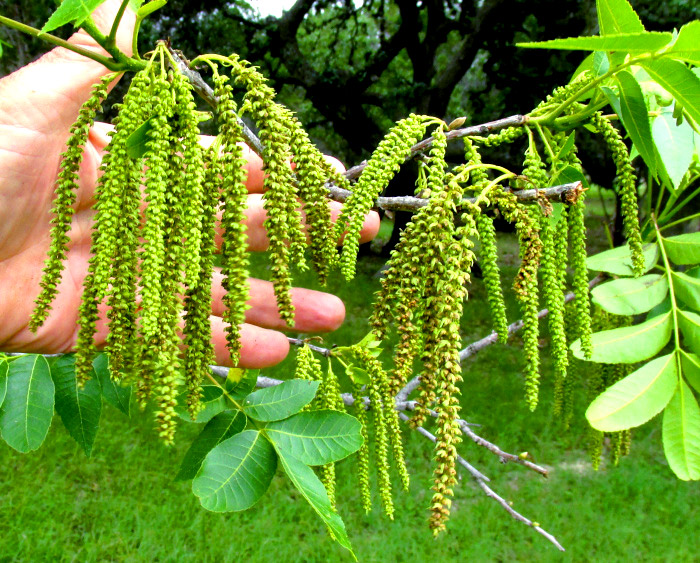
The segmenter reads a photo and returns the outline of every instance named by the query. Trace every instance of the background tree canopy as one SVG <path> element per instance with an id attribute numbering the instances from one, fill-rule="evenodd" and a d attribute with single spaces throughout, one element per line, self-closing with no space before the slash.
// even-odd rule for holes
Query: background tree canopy
<path id="1" fill-rule="evenodd" d="M 235 52 L 260 67 L 278 92 L 280 101 L 295 110 L 321 148 L 351 163 L 367 156 L 393 121 L 414 112 L 450 118 L 466 115 L 470 123 L 478 123 L 531 109 L 550 89 L 566 81 L 582 57 L 578 52 L 526 50 L 513 47 L 516 41 L 533 41 L 597 33 L 594 0 L 542 0 L 534 3 L 523 0 L 425 0 L 418 2 L 403 0 L 366 0 L 359 5 L 349 0 L 299 0 L 279 18 L 260 16 L 247 2 L 239 0 L 223 4 L 218 0 L 170 0 L 168 7 L 147 20 L 142 35 L 145 44 L 153 44 L 156 39 L 170 37 L 173 45 L 187 54 L 210 52 Z M 668 30 L 700 16 L 700 6 L 688 0 L 648 0 L 631 2 L 649 30 Z M 17 40 L 13 31 L 2 28 L 0 37 L 13 45 L 0 60 L 0 70 L 4 75 L 32 60 L 42 52 L 41 41 Z M 40 28 L 55 6 L 54 0 L 41 0 L 20 3 L 1 0 L 0 13 Z"/>

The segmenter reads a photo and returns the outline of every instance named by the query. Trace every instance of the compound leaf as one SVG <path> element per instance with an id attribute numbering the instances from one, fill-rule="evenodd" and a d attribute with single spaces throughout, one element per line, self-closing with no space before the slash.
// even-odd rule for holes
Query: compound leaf
<path id="1" fill-rule="evenodd" d="M 588 257 L 586 263 L 589 270 L 606 272 L 623 276 L 634 276 L 634 271 L 632 265 L 631 251 L 628 245 L 624 245 Z M 658 245 L 654 243 L 646 245 L 643 250 L 644 262 L 645 260 L 644 272 L 649 270 L 657 263 L 659 252 Z"/>
<path id="2" fill-rule="evenodd" d="M 55 387 L 51 378 L 49 364 L 42 355 L 26 355 L 12 361 L 9 366 L 7 378 L 7 393 L 0 412 L 0 432 L 4 440 L 17 451 L 24 453 L 38 449 L 46 437 L 53 416 Z"/>
<path id="3" fill-rule="evenodd" d="M 664 247 L 669 257 L 675 264 L 682 265 L 687 265 L 700 263 L 700 232 L 693 232 L 679 235 L 663 239 Z"/>
<path id="4" fill-rule="evenodd" d="M 586 417 L 593 428 L 601 431 L 610 432 L 623 430 L 638 426 L 648 421 L 666 407 L 674 393 L 678 382 L 677 363 L 676 355 L 673 353 L 653 360 L 608 388 L 591 403 L 586 412 Z"/>
<path id="5" fill-rule="evenodd" d="M 102 404 L 102 396 L 99 383 L 95 378 L 89 379 L 81 389 L 78 384 L 75 374 L 75 355 L 67 354 L 57 359 L 51 367 L 51 374 L 55 387 L 55 408 L 68 432 L 82 448 L 86 455 L 90 456 L 98 430 Z"/>
<path id="6" fill-rule="evenodd" d="M 663 301 L 668 293 L 668 284 L 667 277 L 657 274 L 651 274 L 636 278 L 620 278 L 595 287 L 591 292 L 593 302 L 608 312 L 618 315 L 633 315 L 647 312 Z"/>
<path id="7" fill-rule="evenodd" d="M 238 410 L 228 410 L 219 414 L 210 420 L 190 446 L 183 459 L 178 473 L 174 480 L 189 480 L 195 477 L 207 454 L 220 443 L 234 435 L 243 431 L 246 425 L 247 419 L 244 413 Z"/>
<path id="8" fill-rule="evenodd" d="M 265 431 L 270 440 L 279 448 L 288 452 L 298 460 L 308 465 L 323 465 L 343 459 L 360 448 L 362 444 L 361 425 L 354 417 L 344 413 L 328 410 L 303 412 L 281 421 L 273 422 L 267 425 Z"/>
<path id="9" fill-rule="evenodd" d="M 665 454 L 671 469 L 681 480 L 700 480 L 700 409 L 693 395 L 692 391 L 682 380 L 676 391 L 665 410 L 663 419 L 662 436 Z"/>
<path id="10" fill-rule="evenodd" d="M 645 28 L 637 14 L 627 0 L 598 0 L 596 4 L 599 27 L 601 36 L 625 33 L 641 33 L 645 31 Z"/>
<path id="11" fill-rule="evenodd" d="M 67 24 L 72 23 L 75 27 L 79 27 L 92 13 L 101 4 L 106 0 L 63 0 L 40 31 L 46 33 Z"/>
<path id="12" fill-rule="evenodd" d="M 653 357 L 664 347 L 671 337 L 673 325 L 671 312 L 650 319 L 640 324 L 594 333 L 592 337 L 593 352 L 589 361 L 607 363 L 635 363 Z M 572 344 L 571 349 L 575 356 L 580 359 L 586 359 L 581 348 L 580 338 Z"/>
<path id="13" fill-rule="evenodd" d="M 192 489 L 205 509 L 215 512 L 241 511 L 249 508 L 255 504 L 267 490 L 276 470 L 277 464 L 277 456 L 271 444 L 257 430 L 246 430 L 227 439 L 216 446 L 208 453 L 192 483 Z"/>
<path id="14" fill-rule="evenodd" d="M 298 380 L 289 380 L 275 386 L 258 390 L 248 395 L 244 402 L 244 408 L 247 415 L 256 420 L 263 421 L 272 421 L 284 419 L 298 412 L 314 398 L 319 385 L 319 381 Z"/>
<path id="15" fill-rule="evenodd" d="M 102 353 L 97 355 L 93 362 L 93 366 L 94 374 L 101 388 L 102 395 L 106 401 L 127 416 L 130 416 L 131 386 L 123 386 L 118 382 L 112 379 L 110 373 L 107 354 Z"/>
<path id="16" fill-rule="evenodd" d="M 342 520 L 332 507 L 325 488 L 312 469 L 281 448 L 276 447 L 279 458 L 286 473 L 296 488 L 306 499 L 312 507 L 329 528 L 336 540 L 352 553 L 352 548 Z"/>

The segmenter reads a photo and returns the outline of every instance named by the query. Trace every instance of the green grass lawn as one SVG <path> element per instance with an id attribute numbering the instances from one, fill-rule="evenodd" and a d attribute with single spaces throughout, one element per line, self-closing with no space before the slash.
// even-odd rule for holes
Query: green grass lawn
<path id="1" fill-rule="evenodd" d="M 412 477 L 411 492 L 396 494 L 396 519 L 391 523 L 377 509 L 365 516 L 360 505 L 353 458 L 338 464 L 338 504 L 359 561 L 606 561 L 699 561 L 700 485 L 678 481 L 667 467 L 661 447 L 660 420 L 654 420 L 635 432 L 631 455 L 614 468 L 604 463 L 600 471 L 592 471 L 584 446 L 583 400 L 578 405 L 573 432 L 563 433 L 550 411 L 552 386 L 545 376 L 539 410 L 530 414 L 523 401 L 520 355 L 516 337 L 513 346 L 493 345 L 469 361 L 464 370 L 463 413 L 481 435 L 511 452 L 529 451 L 537 462 L 552 469 L 548 480 L 519 466 L 502 465 L 489 452 L 469 442 L 462 445 L 460 453 L 492 479 L 491 486 L 518 510 L 555 535 L 568 550 L 563 555 L 531 529 L 512 519 L 465 476 L 457 488 L 448 533 L 434 539 L 427 527 L 432 444 L 415 433 L 405 431 L 407 458 Z M 278 474 L 265 498 L 246 513 L 214 514 L 201 509 L 187 482 L 173 482 L 181 458 L 199 429 L 192 425 L 182 425 L 174 448 L 163 447 L 155 437 L 151 413 L 134 412 L 130 420 L 105 404 L 98 441 L 89 460 L 55 418 L 45 445 L 33 454 L 21 455 L 0 443 L 0 561 L 239 561 L 284 563 L 292 561 L 352 561 L 348 553 L 330 540 L 321 522 L 282 474 Z M 349 319 L 342 329 L 328 339 L 327 344 L 352 342 L 365 334 L 366 298 L 379 284 L 372 275 L 382 263 L 372 258 L 363 260 L 359 278 L 349 287 L 334 279 L 329 289 L 344 296 Z M 471 302 L 462 326 L 466 343 L 490 332 L 482 284 L 477 280 L 471 286 Z M 287 361 L 268 375 L 288 378 L 291 363 Z M 511 242 L 504 249 L 511 266 L 518 255 Z M 510 318 L 518 318 L 517 309 L 509 302 Z M 542 371 L 550 372 L 546 360 Z"/>

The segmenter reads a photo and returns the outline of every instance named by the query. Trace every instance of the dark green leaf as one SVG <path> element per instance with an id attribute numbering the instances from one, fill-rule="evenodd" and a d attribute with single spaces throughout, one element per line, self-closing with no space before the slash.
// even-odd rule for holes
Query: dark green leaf
<path id="1" fill-rule="evenodd" d="M 631 326 L 594 333 L 592 337 L 593 352 L 589 361 L 607 363 L 634 363 L 648 359 L 656 355 L 666 344 L 670 339 L 673 327 L 672 317 L 670 313 L 652 318 L 640 324 Z M 585 359 L 579 339 L 572 344 L 571 349 L 575 356 L 580 359 Z"/>
<path id="2" fill-rule="evenodd" d="M 683 374 L 690 386 L 694 388 L 696 392 L 700 393 L 700 358 L 695 354 L 689 354 L 682 350 L 681 351 L 681 366 Z"/>
<path id="3" fill-rule="evenodd" d="M 653 140 L 668 176 L 674 189 L 678 189 L 692 161 L 694 150 L 694 136 L 692 128 L 685 122 L 677 126 L 672 115 L 668 111 L 664 111 L 653 119 L 652 129 Z"/>
<path id="4" fill-rule="evenodd" d="M 658 274 L 651 274 L 638 278 L 620 278 L 595 287 L 591 292 L 594 303 L 609 312 L 618 315 L 633 315 L 647 312 L 663 301 L 668 293 L 668 282 L 666 277 Z"/>
<path id="5" fill-rule="evenodd" d="M 651 128 L 649 122 L 648 112 L 642 90 L 634 76 L 627 71 L 621 71 L 616 75 L 620 88 L 620 101 L 621 117 L 626 130 L 653 175 L 657 175 L 655 171 L 656 166 L 654 146 L 651 135 Z"/>
<path id="6" fill-rule="evenodd" d="M 682 333 L 688 346 L 697 354 L 700 354 L 700 315 L 689 311 L 679 310 L 678 313 L 678 322 Z"/>
<path id="7" fill-rule="evenodd" d="M 75 27 L 79 27 L 97 7 L 106 0 L 63 0 L 40 31 L 46 33 L 67 24 L 72 23 Z"/>
<path id="8" fill-rule="evenodd" d="M 665 54 L 674 58 L 681 59 L 695 65 L 700 65 L 700 21 L 696 20 L 688 23 L 681 27 L 676 41 L 672 47 Z"/>
<path id="9" fill-rule="evenodd" d="M 639 17 L 627 0 L 597 0 L 596 3 L 598 22 L 601 35 L 612 35 L 624 33 L 637 33 L 644 32 L 645 29 Z"/>
<path id="10" fill-rule="evenodd" d="M 284 420 L 270 423 L 266 426 L 265 431 L 270 440 L 279 448 L 288 452 L 302 462 L 308 465 L 323 465 L 343 459 L 360 448 L 362 444 L 361 425 L 355 418 L 347 414 L 335 411 L 321 410 L 322 411 L 303 412 Z"/>
<path id="11" fill-rule="evenodd" d="M 195 477 L 207 454 L 220 443 L 234 435 L 242 432 L 245 428 L 247 420 L 245 415 L 240 410 L 227 410 L 212 418 L 205 426 L 200 434 L 193 442 L 183 458 L 176 480 L 189 480 Z"/>
<path id="12" fill-rule="evenodd" d="M 227 400 L 223 393 L 223 389 L 215 385 L 203 385 L 201 388 L 202 393 L 201 400 L 202 409 L 197 413 L 196 420 L 192 419 L 189 414 L 187 402 L 188 392 L 186 391 L 180 394 L 177 399 L 177 404 L 175 410 L 179 417 L 188 422 L 205 423 L 211 420 L 215 416 L 223 411 L 228 407 Z"/>
<path id="13" fill-rule="evenodd" d="M 682 265 L 688 265 L 700 263 L 700 232 L 688 233 L 663 239 L 664 247 L 669 257 L 675 264 Z"/>
<path id="14" fill-rule="evenodd" d="M 116 408 L 128 417 L 130 413 L 131 386 L 124 387 L 118 382 L 111 380 L 107 354 L 102 353 L 97 355 L 93 362 L 93 367 L 96 378 L 101 387 L 102 395 L 109 404 Z"/>
<path id="15" fill-rule="evenodd" d="M 700 279 L 695 278 L 680 272 L 672 272 L 673 285 L 677 296 L 685 304 L 700 313 Z"/>
<path id="16" fill-rule="evenodd" d="M 89 379 L 80 390 L 75 375 L 75 358 L 73 353 L 59 357 L 51 368 L 51 374 L 55 387 L 55 408 L 68 432 L 82 448 L 86 455 L 90 457 L 99 425 L 102 403 L 101 391 L 98 381 L 94 378 Z"/>
<path id="17" fill-rule="evenodd" d="M 12 361 L 9 366 L 6 398 L 0 410 L 0 432 L 4 440 L 13 448 L 22 453 L 38 449 L 47 435 L 54 409 L 54 384 L 51 378 L 49 365 L 45 358 L 39 355 L 26 355 Z"/>
<path id="18" fill-rule="evenodd" d="M 153 118 L 150 118 L 142 124 L 127 138 L 126 143 L 127 155 L 133 159 L 139 159 L 146 155 L 148 151 L 148 143 L 150 140 L 150 133 L 152 126 Z"/>
<path id="19" fill-rule="evenodd" d="M 676 391 L 665 410 L 664 414 L 662 434 L 665 454 L 670 467 L 677 477 L 683 480 L 700 480 L 700 410 L 691 390 L 682 380 Z"/>
<path id="20" fill-rule="evenodd" d="M 629 246 L 625 245 L 588 257 L 586 262 L 588 269 L 595 271 L 601 271 L 624 276 L 633 276 L 634 272 L 632 266 L 631 252 Z M 644 272 L 650 270 L 657 262 L 659 253 L 657 243 L 645 245 L 643 252 L 645 263 Z"/>
<path id="21" fill-rule="evenodd" d="M 352 552 L 352 548 L 342 520 L 332 507 L 325 488 L 312 469 L 285 451 L 278 447 L 277 451 L 284 470 L 294 485 L 302 494 L 316 512 L 329 528 L 336 540 L 344 547 Z"/>
<path id="22" fill-rule="evenodd" d="M 215 512 L 241 511 L 249 508 L 255 504 L 267 490 L 276 470 L 277 458 L 274 448 L 258 431 L 248 430 L 230 437 L 212 449 L 206 456 L 192 484 L 193 493 L 197 496 L 205 509 Z"/>
<path id="23" fill-rule="evenodd" d="M 669 44 L 672 39 L 672 34 L 665 32 L 645 32 L 603 36 L 598 36 L 566 38 L 537 42 L 516 43 L 517 47 L 567 50 L 604 51 L 619 51 L 638 54 L 643 53 L 654 53 Z"/>
<path id="24" fill-rule="evenodd" d="M 640 63 L 654 80 L 674 97 L 677 103 L 683 106 L 690 116 L 696 123 L 700 123 L 700 79 L 681 62 L 667 59 L 660 60 L 645 60 Z"/>
<path id="25" fill-rule="evenodd" d="M 586 417 L 593 428 L 607 432 L 619 431 L 635 427 L 645 423 L 665 408 L 675 391 L 678 379 L 676 354 L 671 354 L 654 359 L 610 387 L 594 400 L 586 411 Z"/>
<path id="26" fill-rule="evenodd" d="M 247 415 L 255 420 L 264 421 L 272 421 L 284 419 L 298 412 L 313 399 L 318 388 L 320 381 L 296 380 L 289 380 L 278 385 L 253 392 L 244 400 L 244 407 Z"/>

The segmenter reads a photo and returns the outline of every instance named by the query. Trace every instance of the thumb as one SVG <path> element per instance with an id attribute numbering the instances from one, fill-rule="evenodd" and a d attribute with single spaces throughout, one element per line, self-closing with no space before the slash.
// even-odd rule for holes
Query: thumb
<path id="1" fill-rule="evenodd" d="M 58 134 L 67 134 L 67 130 L 77 117 L 80 107 L 89 96 L 92 85 L 109 71 L 101 64 L 62 47 L 57 47 L 33 63 L 22 68 L 0 81 L 0 123 L 5 122 L 16 127 L 21 127 L 51 136 Z M 120 6 L 121 0 L 106 0 L 91 16 L 102 33 L 108 34 Z M 131 55 L 131 41 L 135 20 L 135 15 L 128 7 L 122 18 L 117 35 L 117 45 L 126 55 Z M 70 43 L 85 49 L 106 55 L 105 51 L 84 31 L 79 31 L 69 39 Z"/>

